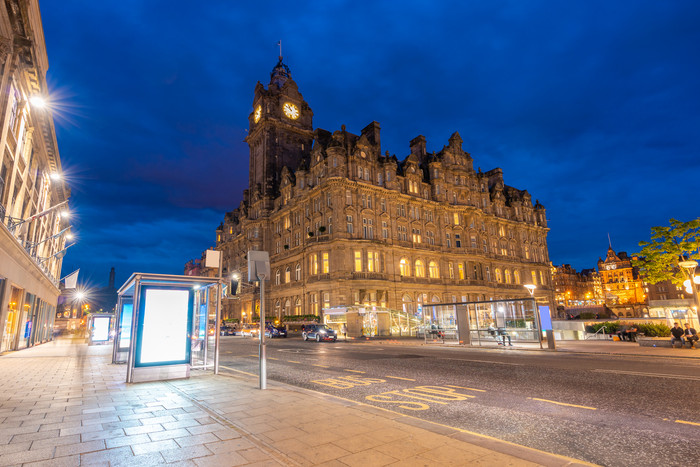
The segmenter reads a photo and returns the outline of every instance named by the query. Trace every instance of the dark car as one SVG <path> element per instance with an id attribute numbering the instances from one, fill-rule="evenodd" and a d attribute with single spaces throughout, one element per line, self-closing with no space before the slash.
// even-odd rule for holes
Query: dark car
<path id="1" fill-rule="evenodd" d="M 275 326 L 269 326 L 266 328 L 265 335 L 266 337 L 273 338 L 282 337 L 286 338 L 287 336 L 287 331 L 285 327 L 283 326 L 273 327 Z"/>
<path id="2" fill-rule="evenodd" d="M 303 340 L 315 339 L 317 342 L 324 341 L 330 341 L 335 342 L 337 339 L 337 332 L 332 329 L 326 325 L 307 325 L 302 333 Z"/>
<path id="3" fill-rule="evenodd" d="M 236 328 L 232 326 L 225 325 L 220 327 L 220 335 L 223 336 L 231 336 L 235 335 Z"/>

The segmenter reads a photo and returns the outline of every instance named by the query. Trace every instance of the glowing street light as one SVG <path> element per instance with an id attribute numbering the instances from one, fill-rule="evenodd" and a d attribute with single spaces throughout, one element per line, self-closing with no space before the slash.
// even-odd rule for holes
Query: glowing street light
<path id="1" fill-rule="evenodd" d="M 30 102 L 33 107 L 40 108 L 44 108 L 48 105 L 47 104 L 46 100 L 41 96 L 39 95 L 35 95 L 30 98 Z"/>
<path id="2" fill-rule="evenodd" d="M 50 178 L 54 181 L 59 181 L 62 179 L 62 175 L 60 173 L 56 172 L 50 174 Z"/>
<path id="3" fill-rule="evenodd" d="M 696 315 L 700 310 L 700 297 L 698 297 L 698 293 L 695 284 L 700 283 L 700 278 L 695 276 L 695 272 L 698 262 L 694 260 L 685 260 L 683 261 L 679 261 L 678 265 L 681 267 L 688 276 L 688 279 L 683 283 L 686 287 L 686 292 L 690 293 L 693 295 L 695 303 L 695 309 Z"/>

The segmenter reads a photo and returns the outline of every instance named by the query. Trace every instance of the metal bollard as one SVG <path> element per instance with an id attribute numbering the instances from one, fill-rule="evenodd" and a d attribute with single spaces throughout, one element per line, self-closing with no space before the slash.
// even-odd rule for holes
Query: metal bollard
<path id="1" fill-rule="evenodd" d="M 546 330 L 546 336 L 548 344 L 548 348 L 551 349 L 556 349 L 556 344 L 553 332 L 553 330 Z"/>

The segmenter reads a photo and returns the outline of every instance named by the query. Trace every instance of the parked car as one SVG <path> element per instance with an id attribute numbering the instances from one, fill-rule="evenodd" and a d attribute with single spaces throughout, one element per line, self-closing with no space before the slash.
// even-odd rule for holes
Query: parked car
<path id="1" fill-rule="evenodd" d="M 318 342 L 323 341 L 330 341 L 335 342 L 337 339 L 337 332 L 326 325 L 321 324 L 307 325 L 302 333 L 302 338 L 306 341 L 310 339 L 314 339 Z"/>
<path id="2" fill-rule="evenodd" d="M 287 331 L 285 327 L 286 326 L 276 326 L 278 327 L 271 326 L 267 326 L 265 333 L 265 336 L 271 338 L 282 337 L 286 338 L 287 336 Z"/>

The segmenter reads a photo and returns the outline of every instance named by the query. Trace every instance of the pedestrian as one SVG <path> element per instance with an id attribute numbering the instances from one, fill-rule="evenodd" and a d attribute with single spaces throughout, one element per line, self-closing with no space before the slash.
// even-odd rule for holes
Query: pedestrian
<path id="1" fill-rule="evenodd" d="M 343 323 L 341 326 L 341 333 L 343 334 L 344 340 L 347 340 L 347 327 L 346 323 Z"/>
<path id="2" fill-rule="evenodd" d="M 502 337 L 503 343 L 504 348 L 506 345 L 506 337 L 508 340 L 508 346 L 512 346 L 511 338 L 510 336 L 505 329 L 506 328 L 499 328 L 498 331 L 499 335 Z"/>
<path id="3" fill-rule="evenodd" d="M 675 343 L 677 340 L 681 342 L 681 346 L 684 342 L 684 331 L 679 325 L 676 321 L 673 328 L 671 328 L 672 337 L 671 341 L 672 347 L 675 346 Z"/>
<path id="4" fill-rule="evenodd" d="M 689 323 L 685 323 L 685 327 L 684 336 L 685 340 L 690 342 L 691 346 L 691 348 L 695 348 L 695 344 L 699 339 L 697 332 L 694 328 L 690 327 Z"/>

